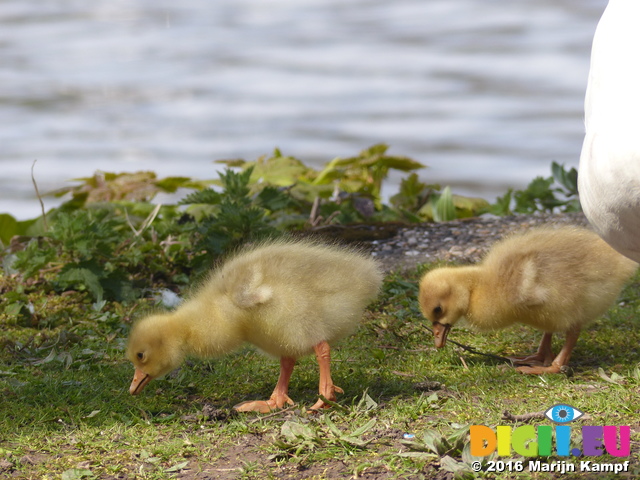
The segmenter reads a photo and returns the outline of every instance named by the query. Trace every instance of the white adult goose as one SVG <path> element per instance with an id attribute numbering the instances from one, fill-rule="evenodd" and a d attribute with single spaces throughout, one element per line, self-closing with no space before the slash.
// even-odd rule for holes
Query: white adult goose
<path id="1" fill-rule="evenodd" d="M 583 210 L 594 228 L 604 240 L 621 253 L 636 261 L 640 260 L 640 0 L 610 0 L 596 30 L 592 48 L 591 64 L 585 101 L 585 117 L 586 133 L 580 161 L 578 186 Z"/>

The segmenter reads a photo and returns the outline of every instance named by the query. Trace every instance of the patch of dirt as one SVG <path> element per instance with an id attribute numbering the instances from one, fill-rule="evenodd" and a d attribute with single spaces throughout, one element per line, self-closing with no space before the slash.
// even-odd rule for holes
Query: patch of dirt
<path id="1" fill-rule="evenodd" d="M 271 443 L 271 439 L 249 434 L 240 438 L 236 444 L 225 451 L 221 458 L 210 464 L 199 461 L 190 463 L 187 468 L 175 477 L 182 480 L 235 480 L 243 477 L 243 467 L 248 466 L 249 471 L 264 473 L 261 476 L 285 480 L 305 480 L 346 479 L 355 478 L 371 480 L 389 480 L 398 478 L 397 474 L 382 466 L 371 466 L 359 470 L 356 477 L 353 467 L 338 459 L 325 461 L 321 464 L 313 464 L 309 465 L 290 462 L 279 465 L 265 452 L 263 447 Z M 386 447 L 398 451 L 403 448 L 400 442 L 403 432 L 398 429 L 376 429 L 369 436 L 375 441 L 384 442 Z"/>

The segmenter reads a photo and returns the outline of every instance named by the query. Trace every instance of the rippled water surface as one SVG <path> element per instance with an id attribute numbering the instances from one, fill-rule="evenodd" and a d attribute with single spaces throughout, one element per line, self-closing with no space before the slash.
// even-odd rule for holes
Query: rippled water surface
<path id="1" fill-rule="evenodd" d="M 452 184 L 456 192 L 480 195 L 492 200 L 509 186 L 521 188 L 536 175 L 548 175 L 552 159 L 576 167 L 583 135 L 582 111 L 591 39 L 607 0 L 398 0 L 393 2 L 370 0 L 218 0 L 214 2 L 152 0 L 44 0 L 40 2 L 0 0 L 0 210 L 26 219 L 39 213 L 30 178 L 31 163 L 37 158 L 36 175 L 41 191 L 61 187 L 71 178 L 90 175 L 96 170 L 115 171 L 156 170 L 161 176 L 182 175 L 204 178 L 216 178 L 214 159 L 241 157 L 250 160 L 278 148 L 317 167 L 336 156 L 349 156 L 376 142 L 389 143 L 392 153 L 407 155 L 431 166 L 420 173 L 423 180 Z"/>

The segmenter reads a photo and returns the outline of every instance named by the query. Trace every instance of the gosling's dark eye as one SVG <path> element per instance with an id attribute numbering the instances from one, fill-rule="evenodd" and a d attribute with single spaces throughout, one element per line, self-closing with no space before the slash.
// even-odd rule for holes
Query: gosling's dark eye
<path id="1" fill-rule="evenodd" d="M 136 355 L 138 359 L 142 360 L 144 357 L 144 353 L 142 352 L 138 352 L 137 355 Z"/>
<path id="2" fill-rule="evenodd" d="M 433 314 L 436 316 L 440 316 L 443 312 L 442 307 L 440 306 L 436 306 L 433 310 Z"/>

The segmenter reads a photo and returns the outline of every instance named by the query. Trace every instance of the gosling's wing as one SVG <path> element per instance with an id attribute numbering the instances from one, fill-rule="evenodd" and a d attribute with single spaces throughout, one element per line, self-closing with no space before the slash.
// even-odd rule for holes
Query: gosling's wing
<path id="1" fill-rule="evenodd" d="M 550 290 L 541 280 L 543 273 L 538 256 L 534 252 L 526 251 L 519 251 L 513 247 L 518 245 L 510 241 L 507 248 L 502 248 L 498 255 L 494 255 L 493 261 L 487 266 L 492 269 L 496 284 L 498 286 L 496 294 L 501 294 L 506 303 L 514 307 L 530 307 L 544 304 L 550 296 Z"/>
<path id="2" fill-rule="evenodd" d="M 249 309 L 268 302 L 272 299 L 274 294 L 273 287 L 266 283 L 260 265 L 256 264 L 242 272 L 240 272 L 230 290 L 231 300 L 240 308 L 245 309 Z"/>
<path id="3" fill-rule="evenodd" d="M 515 303 L 528 307 L 543 305 L 549 299 L 551 292 L 548 286 L 540 282 L 541 277 L 540 266 L 535 257 L 528 257 L 523 260 L 517 276 L 514 280 L 517 286 L 515 293 Z"/>

